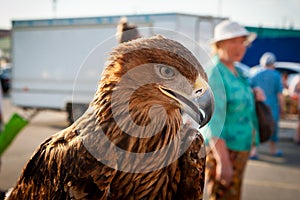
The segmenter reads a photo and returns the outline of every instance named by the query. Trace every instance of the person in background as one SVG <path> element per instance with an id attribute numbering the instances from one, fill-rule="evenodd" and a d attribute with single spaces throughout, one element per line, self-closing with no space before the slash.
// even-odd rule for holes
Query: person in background
<path id="1" fill-rule="evenodd" d="M 206 167 L 207 193 L 210 200 L 215 199 L 232 199 L 237 200 L 241 198 L 241 189 L 244 173 L 250 150 L 252 145 L 259 142 L 258 133 L 258 127 L 255 108 L 255 96 L 259 99 L 264 99 L 264 93 L 258 88 L 252 89 L 249 84 L 248 79 L 241 70 L 236 66 L 236 62 L 240 62 L 245 54 L 248 47 L 256 37 L 256 34 L 248 32 L 244 27 L 237 23 L 229 20 L 224 20 L 215 27 L 213 45 L 214 48 L 213 67 L 207 71 L 209 82 L 214 94 L 215 100 L 215 111 L 211 120 L 205 128 L 203 132 L 205 138 L 208 143 Z"/>
<path id="2" fill-rule="evenodd" d="M 288 82 L 288 78 L 289 74 L 285 72 L 282 72 L 281 78 L 282 80 L 283 89 L 288 93 L 288 89 L 289 87 Z"/>
<path id="3" fill-rule="evenodd" d="M 291 83 L 289 87 L 289 93 L 291 98 L 297 100 L 297 109 L 298 119 L 297 128 L 294 135 L 294 142 L 299 145 L 300 145 L 300 76 L 298 73 L 291 81 Z"/>
<path id="4" fill-rule="evenodd" d="M 278 141 L 278 133 L 279 129 L 278 125 L 279 125 L 280 114 L 283 114 L 285 106 L 284 104 L 283 87 L 281 76 L 279 72 L 275 70 L 275 66 L 276 58 L 274 54 L 270 52 L 266 52 L 261 56 L 260 60 L 260 64 L 263 69 L 251 78 L 251 85 L 254 87 L 260 87 L 264 92 L 266 96 L 265 104 L 270 107 L 275 124 L 275 128 L 274 132 L 271 137 L 270 142 L 270 152 L 272 156 L 280 157 L 284 154 L 282 151 L 278 149 L 277 145 Z M 250 159 L 258 159 L 256 148 L 254 148 L 250 157 Z"/>
<path id="5" fill-rule="evenodd" d="M 3 92 L 2 88 L 2 84 L 0 80 L 0 134 L 1 134 L 3 127 L 3 111 L 2 107 L 3 101 L 3 96 L 2 92 Z M 1 160 L 0 162 L 0 168 L 1 166 Z"/>
<path id="6" fill-rule="evenodd" d="M 117 31 L 116 36 L 119 43 L 128 42 L 128 41 L 136 39 L 141 37 L 138 30 L 136 25 L 133 25 L 129 24 L 127 18 L 123 17 L 124 18 L 121 18 L 117 27 Z"/>
<path id="7" fill-rule="evenodd" d="M 3 122 L 2 107 L 2 90 L 1 81 L 0 84 L 0 135 L 3 129 Z M 6 191 L 0 189 L 0 200 L 4 199 L 5 197 Z M 0 158 L 0 172 L 1 170 L 1 156 Z"/>

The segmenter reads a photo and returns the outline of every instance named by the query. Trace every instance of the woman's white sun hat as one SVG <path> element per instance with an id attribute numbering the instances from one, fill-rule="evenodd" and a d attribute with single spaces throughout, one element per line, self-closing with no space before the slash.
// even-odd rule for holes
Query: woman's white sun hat
<path id="1" fill-rule="evenodd" d="M 254 33 L 248 32 L 244 27 L 237 23 L 229 20 L 225 20 L 218 24 L 217 24 L 214 30 L 214 37 L 212 41 L 212 43 L 216 43 L 220 41 L 221 41 L 238 37 L 243 36 L 247 36 L 247 41 L 249 44 L 253 42 L 255 39 L 257 35 Z"/>

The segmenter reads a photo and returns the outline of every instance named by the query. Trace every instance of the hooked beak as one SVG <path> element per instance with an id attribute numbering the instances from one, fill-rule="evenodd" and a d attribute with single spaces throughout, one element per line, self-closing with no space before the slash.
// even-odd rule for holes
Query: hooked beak
<path id="1" fill-rule="evenodd" d="M 200 125 L 199 129 L 200 128 L 206 125 L 210 120 L 212 116 L 212 114 L 214 110 L 214 99 L 213 94 L 210 88 L 205 80 L 200 77 L 199 76 L 194 85 L 193 91 L 191 95 L 187 95 L 177 91 L 171 90 L 171 89 L 160 86 L 159 89 L 165 94 L 175 100 L 179 103 L 181 109 Z"/>

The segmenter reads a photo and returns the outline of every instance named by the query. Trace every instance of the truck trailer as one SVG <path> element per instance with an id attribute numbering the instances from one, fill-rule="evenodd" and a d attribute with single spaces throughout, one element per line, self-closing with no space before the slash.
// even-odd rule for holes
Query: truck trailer
<path id="1" fill-rule="evenodd" d="M 191 50 L 194 54 L 200 54 L 199 49 L 195 44 L 199 45 L 203 51 L 202 54 L 209 54 L 210 48 L 210 42 L 213 36 L 213 28 L 224 18 L 175 13 L 163 13 L 159 14 L 145 14 L 121 16 L 109 16 L 74 18 L 65 18 L 22 20 L 12 20 L 12 81 L 11 96 L 13 104 L 19 107 L 38 110 L 47 109 L 60 110 L 68 112 L 68 118 L 71 122 L 79 117 L 85 110 L 92 99 L 95 92 L 108 56 L 111 51 L 118 43 L 116 37 L 117 25 L 121 17 L 126 17 L 129 23 L 135 24 L 139 28 L 140 34 L 144 37 L 160 34 L 164 36 L 181 42 Z M 204 58 L 199 58 L 206 62 Z"/>

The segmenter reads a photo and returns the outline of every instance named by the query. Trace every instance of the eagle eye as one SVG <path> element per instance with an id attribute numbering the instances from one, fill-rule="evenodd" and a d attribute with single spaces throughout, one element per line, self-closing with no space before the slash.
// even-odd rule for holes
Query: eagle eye
<path id="1" fill-rule="evenodd" d="M 175 75 L 175 70 L 171 67 L 164 65 L 159 65 L 161 64 L 157 65 L 156 64 L 156 68 L 159 76 L 165 79 L 169 79 L 174 77 Z"/>

